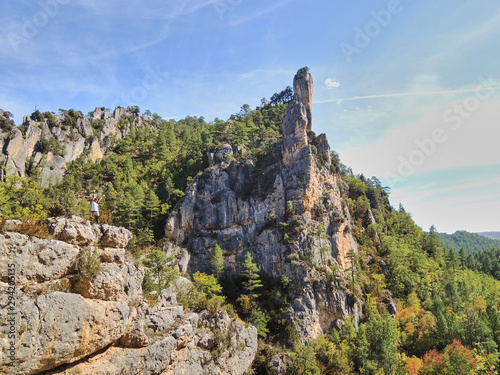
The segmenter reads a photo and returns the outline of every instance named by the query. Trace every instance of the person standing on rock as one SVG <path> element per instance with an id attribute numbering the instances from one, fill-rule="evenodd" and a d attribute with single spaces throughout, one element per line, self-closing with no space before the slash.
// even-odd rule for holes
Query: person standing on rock
<path id="1" fill-rule="evenodd" d="M 91 213 L 96 223 L 99 223 L 99 204 L 101 200 L 106 196 L 104 194 L 101 198 L 97 198 L 97 193 L 93 195 L 91 202 Z"/>

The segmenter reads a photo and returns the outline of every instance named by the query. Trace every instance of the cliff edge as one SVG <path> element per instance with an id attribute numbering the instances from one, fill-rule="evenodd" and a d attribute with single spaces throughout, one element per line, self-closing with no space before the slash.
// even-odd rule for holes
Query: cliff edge
<path id="1" fill-rule="evenodd" d="M 176 284 L 186 285 L 190 283 L 187 279 L 179 278 L 171 288 L 162 291 L 153 302 L 142 294 L 143 269 L 135 264 L 129 252 L 124 249 L 132 236 L 128 230 L 107 225 L 92 224 L 75 217 L 71 219 L 48 219 L 37 235 L 25 233 L 29 225 L 14 221 L 6 221 L 0 233 L 0 330 L 2 334 L 0 338 L 0 373 L 5 374 L 155 374 L 243 374 L 250 366 L 257 350 L 257 330 L 229 317 L 224 310 L 187 312 L 177 300 Z M 93 268 L 95 274 L 92 279 L 78 277 L 83 272 L 91 272 Z"/>

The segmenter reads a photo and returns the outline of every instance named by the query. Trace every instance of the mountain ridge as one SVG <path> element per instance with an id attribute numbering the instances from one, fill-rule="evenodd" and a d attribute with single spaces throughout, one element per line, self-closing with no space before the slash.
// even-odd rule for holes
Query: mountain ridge
<path id="1" fill-rule="evenodd" d="M 478 234 L 487 237 L 491 239 L 500 239 L 500 231 L 490 231 L 488 232 L 475 232 Z"/>
<path id="2" fill-rule="evenodd" d="M 496 249 L 500 249 L 500 239 L 492 239 L 482 235 L 465 231 L 457 231 L 452 234 L 440 233 L 438 235 L 442 246 L 449 249 L 452 249 L 457 252 L 462 248 L 464 249 L 466 254 L 475 254 L 487 250 Z"/>

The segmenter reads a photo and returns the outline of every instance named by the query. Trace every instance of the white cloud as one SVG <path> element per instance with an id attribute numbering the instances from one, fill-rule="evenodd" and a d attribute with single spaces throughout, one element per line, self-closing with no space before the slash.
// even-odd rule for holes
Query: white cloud
<path id="1" fill-rule="evenodd" d="M 371 144 L 365 144 L 359 147 L 341 150 L 341 156 L 344 163 L 354 168 L 357 172 L 382 177 L 389 174 L 398 174 L 398 169 L 407 170 L 401 166 L 411 159 L 416 160 L 418 165 L 411 165 L 412 173 L 438 169 L 444 169 L 475 165 L 484 165 L 494 163 L 500 163 L 500 154 L 494 151 L 498 146 L 498 128 L 497 124 L 500 117 L 500 100 L 481 102 L 477 110 L 466 115 L 470 117 L 462 119 L 460 127 L 455 127 L 455 123 L 446 122 L 443 118 L 444 113 L 463 101 L 452 102 L 446 107 L 439 110 L 428 111 L 409 126 L 388 130 L 384 137 Z M 445 140 L 439 143 L 431 140 L 435 130 L 443 134 L 439 139 Z M 426 147 L 426 154 L 421 159 L 421 149 Z"/>
<path id="2" fill-rule="evenodd" d="M 327 78 L 324 83 L 325 83 L 328 89 L 336 88 L 340 87 L 340 82 L 336 81 L 331 78 Z"/>

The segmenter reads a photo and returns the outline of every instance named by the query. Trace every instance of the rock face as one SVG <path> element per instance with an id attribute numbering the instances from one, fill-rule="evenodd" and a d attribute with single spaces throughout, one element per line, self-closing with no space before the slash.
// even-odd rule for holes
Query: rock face
<path id="1" fill-rule="evenodd" d="M 210 266 L 209 259 L 213 247 L 218 244 L 224 252 L 226 272 L 237 272 L 246 252 L 250 251 L 254 260 L 263 271 L 274 277 L 285 275 L 292 280 L 291 301 L 288 319 L 295 327 L 304 342 L 326 332 L 349 315 L 357 316 L 357 303 L 345 288 L 331 277 L 335 272 L 342 279 L 344 271 L 350 265 L 347 256 L 350 249 L 357 251 L 357 246 L 350 232 L 351 220 L 342 192 L 345 188 L 339 175 L 331 170 L 330 149 L 325 135 L 316 136 L 311 130 L 312 79 L 306 67 L 299 70 L 294 80 L 295 99 L 289 103 L 283 125 L 283 141 L 281 146 L 273 151 L 276 161 L 266 167 L 261 177 L 255 177 L 253 162 L 247 160 L 239 161 L 223 157 L 214 157 L 211 165 L 196 178 L 174 210 L 176 214 L 169 218 L 165 227 L 166 236 L 176 245 L 183 249 L 182 263 L 187 271 L 207 270 Z M 223 145 L 224 155 L 233 154 Z"/>
<path id="2" fill-rule="evenodd" d="M 96 225 L 75 217 L 69 219 L 49 219 L 46 223 L 50 233 L 50 238 L 38 238 L 20 233 L 20 222 L 8 221 L 3 226 L 5 232 L 0 234 L 0 347 L 2 353 L 14 352 L 14 366 L 6 354 L 0 357 L 0 374 L 33 374 L 42 372 L 64 374 L 242 374 L 251 365 L 257 349 L 257 330 L 232 319 L 223 311 L 197 314 L 186 312 L 176 299 L 176 290 L 163 290 L 156 305 L 150 304 L 142 296 L 143 269 L 136 266 L 125 248 L 132 235 L 128 230 L 107 225 Z M 78 261 L 81 252 L 92 250 L 100 260 L 100 268 L 92 281 L 77 279 Z M 226 340 L 222 348 L 221 337 Z"/>
<path id="3" fill-rule="evenodd" d="M 149 126 L 147 117 L 141 116 L 139 112 L 130 108 L 117 107 L 112 115 L 106 112 L 106 108 L 96 108 L 92 114 L 90 119 L 82 114 L 72 111 L 67 114 L 53 115 L 49 118 L 41 114 L 24 117 L 21 129 L 15 128 L 9 132 L 3 132 L 0 128 L 0 165 L 6 168 L 6 175 L 14 174 L 24 177 L 28 171 L 38 167 L 41 173 L 41 185 L 45 187 L 56 182 L 63 177 L 68 163 L 75 160 L 83 155 L 93 162 L 102 159 L 112 142 L 112 138 L 121 139 L 129 135 L 132 129 L 136 130 L 142 126 Z"/>
<path id="4" fill-rule="evenodd" d="M 313 86 L 313 81 L 308 69 L 309 68 L 305 67 L 298 70 L 293 82 L 294 93 L 295 93 L 297 97 L 297 101 L 302 103 L 306 109 L 306 115 L 308 122 L 308 126 L 307 130 L 310 131 L 312 130 L 312 108 Z"/>

